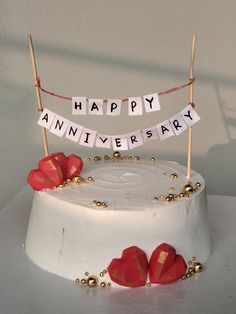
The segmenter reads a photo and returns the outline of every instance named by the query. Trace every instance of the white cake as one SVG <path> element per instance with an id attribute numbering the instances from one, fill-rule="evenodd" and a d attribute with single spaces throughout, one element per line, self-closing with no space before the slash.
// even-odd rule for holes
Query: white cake
<path id="1" fill-rule="evenodd" d="M 201 175 L 192 170 L 190 179 L 186 179 L 186 168 L 177 163 L 168 161 L 146 161 L 133 159 L 119 160 L 102 160 L 96 161 L 88 161 L 84 163 L 84 168 L 81 175 L 86 179 L 86 183 L 80 184 L 70 183 L 66 187 L 35 192 L 25 245 L 26 252 L 32 261 L 42 268 L 54 274 L 70 279 L 83 278 L 85 273 L 97 276 L 109 265 L 112 259 L 120 257 L 123 250 L 131 246 L 136 246 L 143 250 L 149 259 L 154 249 L 163 242 L 170 244 L 188 261 L 194 255 L 202 264 L 208 258 L 211 246 L 207 214 L 205 183 Z M 188 194 L 182 195 L 183 187 L 190 181 L 195 190 Z M 105 202 L 104 207 L 96 205 L 96 201 Z M 87 177 L 92 177 L 95 181 L 88 182 Z M 108 273 L 105 279 L 110 282 Z"/>

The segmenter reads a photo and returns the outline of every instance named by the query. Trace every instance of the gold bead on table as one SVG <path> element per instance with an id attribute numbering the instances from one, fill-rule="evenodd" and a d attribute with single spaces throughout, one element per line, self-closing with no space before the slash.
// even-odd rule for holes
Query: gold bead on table
<path id="1" fill-rule="evenodd" d="M 116 159 L 119 159 L 121 156 L 120 152 L 116 151 L 113 153 L 113 157 Z"/>
<path id="2" fill-rule="evenodd" d="M 94 182 L 94 180 L 92 176 L 89 176 L 88 179 L 89 182 Z"/>
<path id="3" fill-rule="evenodd" d="M 100 285 L 100 287 L 105 288 L 106 287 L 106 283 L 105 282 L 101 282 Z"/>
<path id="4" fill-rule="evenodd" d="M 194 192 L 194 189 L 190 182 L 184 186 L 183 191 L 185 193 L 189 193 L 190 194 Z"/>
<path id="5" fill-rule="evenodd" d="M 203 265 L 202 264 L 198 262 L 194 262 L 193 265 L 192 269 L 193 267 L 193 272 L 198 273 L 202 271 L 203 267 Z"/>
<path id="6" fill-rule="evenodd" d="M 97 280 L 98 279 L 94 276 L 89 276 L 87 279 L 87 285 L 92 288 L 96 287 L 98 283 Z"/>
<path id="7" fill-rule="evenodd" d="M 84 285 L 87 283 L 86 279 L 82 278 L 84 279 L 81 279 L 81 284 Z"/>

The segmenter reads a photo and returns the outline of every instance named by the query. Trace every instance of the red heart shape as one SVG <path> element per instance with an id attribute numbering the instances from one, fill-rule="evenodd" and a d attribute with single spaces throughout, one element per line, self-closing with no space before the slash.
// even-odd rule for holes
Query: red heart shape
<path id="1" fill-rule="evenodd" d="M 67 157 L 67 164 L 66 179 L 70 179 L 74 177 L 75 175 L 79 175 L 82 170 L 83 166 L 83 162 L 81 158 L 80 157 L 73 154 Z"/>
<path id="2" fill-rule="evenodd" d="M 135 246 L 133 246 L 126 249 L 122 252 L 122 257 L 113 259 L 107 269 L 112 281 L 113 281 L 120 285 L 128 287 L 136 287 L 145 286 L 148 272 L 148 262 L 146 254 L 142 250 Z"/>
<path id="3" fill-rule="evenodd" d="M 150 282 L 153 283 L 164 284 L 172 282 L 179 279 L 185 274 L 187 267 L 186 263 L 181 255 L 176 255 L 176 251 L 173 247 L 165 243 L 160 244 L 153 252 L 150 259 L 149 264 L 149 272 Z"/>
<path id="4" fill-rule="evenodd" d="M 45 173 L 38 169 L 34 169 L 30 171 L 28 176 L 27 179 L 28 183 L 32 186 L 33 189 L 39 191 L 46 188 L 53 189 L 55 185 L 52 181 Z"/>
<path id="5" fill-rule="evenodd" d="M 57 152 L 59 153 L 54 153 L 49 156 L 55 159 L 60 163 L 64 179 L 65 177 L 66 179 L 67 165 L 67 157 L 65 156 L 63 152 Z"/>
<path id="6" fill-rule="evenodd" d="M 64 179 L 60 162 L 58 161 L 54 158 L 50 156 L 44 158 L 39 161 L 39 166 L 38 168 L 54 182 L 54 185 L 59 185 L 63 183 Z"/>

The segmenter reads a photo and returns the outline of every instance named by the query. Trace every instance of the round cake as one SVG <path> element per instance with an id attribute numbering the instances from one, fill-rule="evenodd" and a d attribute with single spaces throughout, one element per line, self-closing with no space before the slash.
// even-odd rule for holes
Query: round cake
<path id="1" fill-rule="evenodd" d="M 186 168 L 175 162 L 156 160 L 142 160 L 138 158 L 128 159 L 114 158 L 86 161 L 81 176 L 85 179 L 75 180 L 64 187 L 54 189 L 35 192 L 25 245 L 26 252 L 32 261 L 42 268 L 54 274 L 70 279 L 83 278 L 85 273 L 96 276 L 109 276 L 106 270 L 114 258 L 120 258 L 123 250 L 130 247 L 140 248 L 146 255 L 149 261 L 153 251 L 162 243 L 167 243 L 175 248 L 178 253 L 187 261 L 194 256 L 203 264 L 209 256 L 211 245 L 208 222 L 205 183 L 201 175 L 192 170 L 190 180 L 186 176 Z"/>

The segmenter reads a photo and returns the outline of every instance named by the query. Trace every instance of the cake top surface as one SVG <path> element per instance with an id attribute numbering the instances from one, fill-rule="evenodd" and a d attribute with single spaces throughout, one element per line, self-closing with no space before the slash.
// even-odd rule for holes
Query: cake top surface
<path id="1" fill-rule="evenodd" d="M 204 178 L 194 170 L 191 170 L 191 179 L 186 178 L 186 167 L 172 161 L 156 160 L 144 160 L 110 160 L 88 161 L 84 162 L 84 167 L 81 174 L 85 182 L 79 184 L 71 183 L 64 187 L 51 190 L 47 190 L 38 193 L 47 193 L 52 196 L 65 202 L 90 208 L 109 211 L 110 210 L 149 210 L 163 206 L 163 202 L 169 205 L 174 201 L 180 202 L 187 197 L 191 198 L 205 186 Z M 188 193 L 186 193 L 186 184 L 188 187 Z"/>

